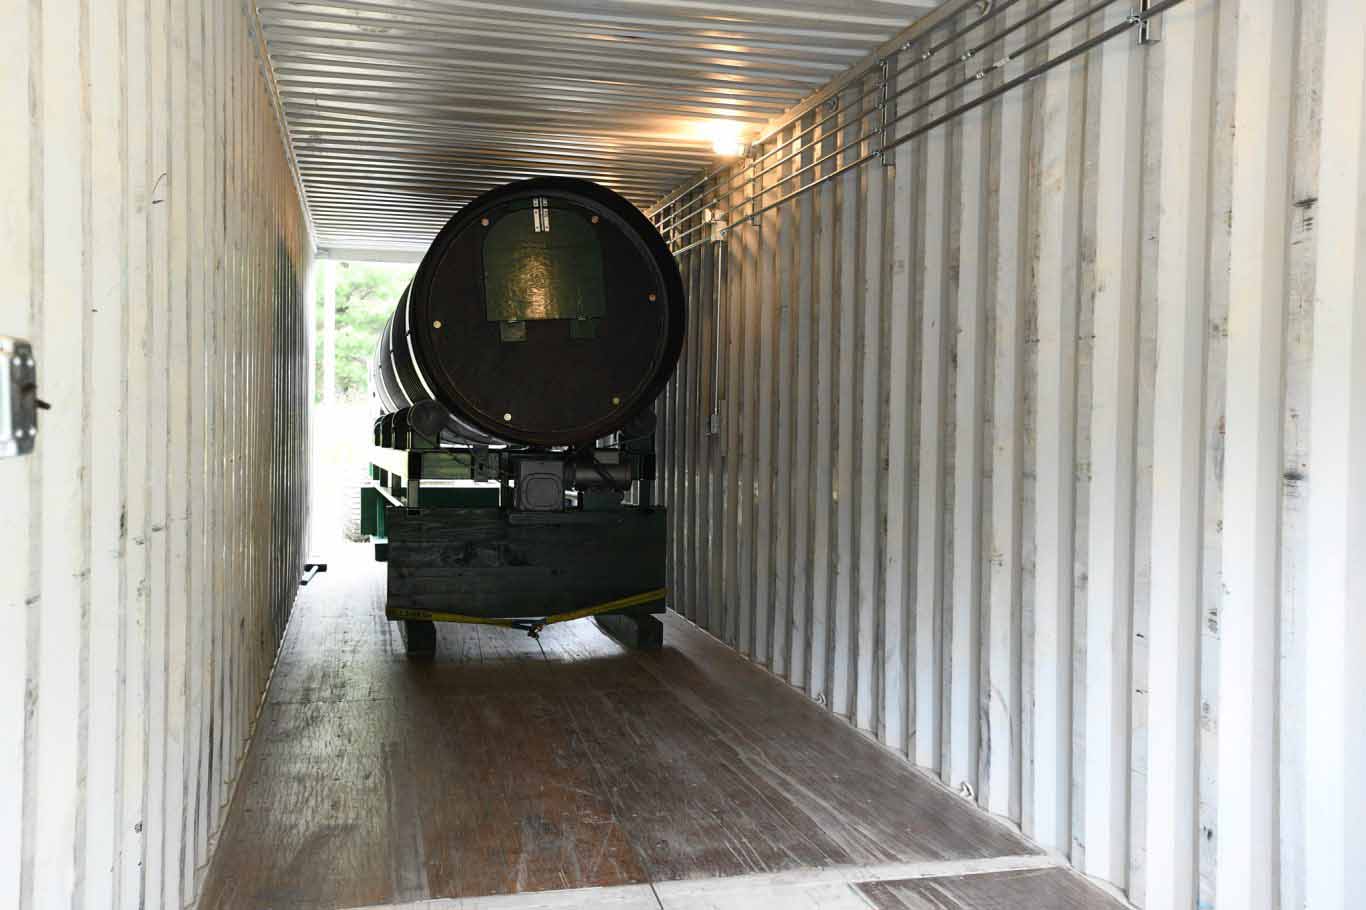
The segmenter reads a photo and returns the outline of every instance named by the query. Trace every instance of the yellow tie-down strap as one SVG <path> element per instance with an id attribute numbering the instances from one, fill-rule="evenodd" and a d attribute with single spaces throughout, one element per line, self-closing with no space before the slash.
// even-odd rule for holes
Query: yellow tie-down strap
<path id="1" fill-rule="evenodd" d="M 538 637 L 540 630 L 548 625 L 565 622 L 662 600 L 666 599 L 666 588 L 660 588 L 599 604 L 549 616 L 538 620 L 491 618 L 448 612 L 386 607 L 386 617 L 390 620 L 448 622 L 499 626 L 524 630 L 532 637 Z"/>

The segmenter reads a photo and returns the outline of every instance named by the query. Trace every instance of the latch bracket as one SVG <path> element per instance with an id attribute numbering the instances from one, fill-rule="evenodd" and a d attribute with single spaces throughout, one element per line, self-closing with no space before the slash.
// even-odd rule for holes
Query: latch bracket
<path id="1" fill-rule="evenodd" d="M 0 335 L 0 457 L 14 457 L 31 453 L 35 446 L 38 422 L 37 411 L 49 407 L 37 397 L 37 379 L 36 364 L 31 344 L 26 340 Z"/>
<path id="2" fill-rule="evenodd" d="M 1161 39 L 1161 29 L 1159 21 L 1155 18 L 1146 15 L 1153 5 L 1153 0 L 1138 0 L 1138 7 L 1131 15 L 1131 21 L 1137 21 L 1137 41 L 1139 45 L 1151 45 L 1159 43 Z"/>

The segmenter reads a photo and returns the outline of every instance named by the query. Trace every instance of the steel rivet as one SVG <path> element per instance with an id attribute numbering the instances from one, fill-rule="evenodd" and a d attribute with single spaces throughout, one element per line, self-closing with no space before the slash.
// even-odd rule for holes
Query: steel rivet
<path id="1" fill-rule="evenodd" d="M 511 413 L 506 413 L 502 416 L 505 422 L 511 421 L 512 417 Z"/>
<path id="2" fill-rule="evenodd" d="M 433 323 L 433 327 L 439 330 L 442 326 L 442 322 L 439 320 L 435 320 Z"/>

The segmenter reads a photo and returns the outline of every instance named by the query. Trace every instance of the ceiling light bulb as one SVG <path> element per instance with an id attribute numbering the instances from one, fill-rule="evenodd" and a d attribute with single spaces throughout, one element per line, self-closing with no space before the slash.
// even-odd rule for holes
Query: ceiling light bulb
<path id="1" fill-rule="evenodd" d="M 744 145 L 738 139 L 732 140 L 716 139 L 713 143 L 713 150 L 718 156 L 729 157 L 737 157 L 742 155 L 744 151 Z"/>
<path id="2" fill-rule="evenodd" d="M 741 138 L 741 126 L 733 121 L 713 121 L 708 126 L 708 131 L 715 154 L 725 157 L 736 157 L 744 154 L 745 145 Z"/>

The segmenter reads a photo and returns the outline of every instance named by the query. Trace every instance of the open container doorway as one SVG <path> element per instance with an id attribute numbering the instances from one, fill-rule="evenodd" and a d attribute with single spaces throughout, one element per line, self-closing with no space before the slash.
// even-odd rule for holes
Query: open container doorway
<path id="1" fill-rule="evenodd" d="M 313 347 L 313 396 L 310 423 L 311 454 L 309 551 L 318 561 L 327 562 L 338 553 L 338 544 L 361 542 L 359 489 L 367 483 L 373 421 L 378 414 L 371 387 L 370 373 L 376 342 L 401 293 L 416 272 L 417 263 L 321 259 L 314 264 L 313 287 L 314 342 Z"/>

